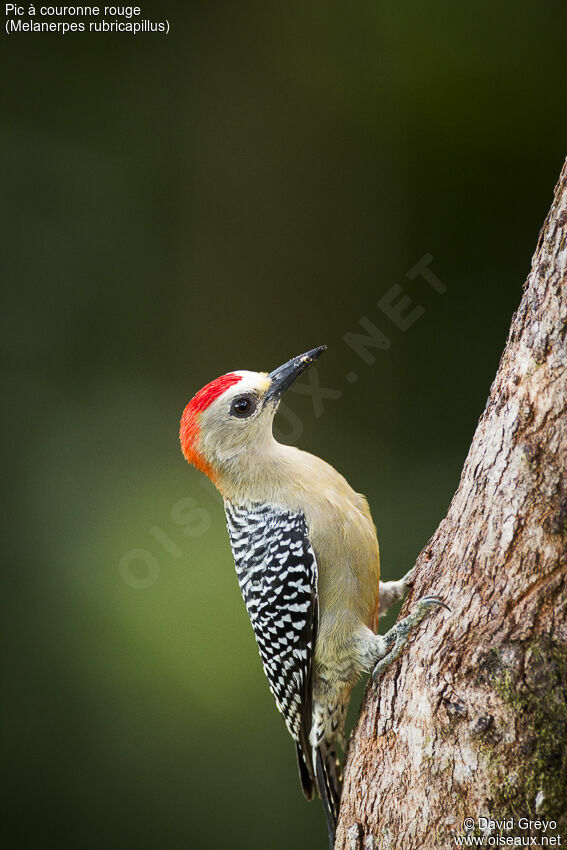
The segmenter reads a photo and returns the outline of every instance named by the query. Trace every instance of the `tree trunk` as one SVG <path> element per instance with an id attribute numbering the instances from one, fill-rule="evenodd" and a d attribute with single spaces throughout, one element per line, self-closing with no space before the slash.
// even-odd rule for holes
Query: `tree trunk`
<path id="1" fill-rule="evenodd" d="M 486 846 L 497 846 L 495 836 L 537 836 L 545 833 L 519 819 L 557 821 L 547 828 L 547 836 L 565 835 L 551 846 L 567 843 L 567 589 L 566 574 L 567 488 L 563 472 L 566 460 L 567 206 L 567 161 L 557 187 L 554 202 L 540 235 L 531 270 L 485 410 L 479 422 L 458 487 L 445 519 L 418 558 L 413 589 L 401 612 L 404 617 L 418 598 L 428 594 L 439 595 L 452 609 L 434 613 L 417 628 L 405 652 L 384 677 L 377 690 L 370 685 L 350 743 L 336 844 L 337 850 L 449 848 L 457 845 L 455 836 L 486 836 Z M 485 824 L 480 818 L 514 821 L 514 827 Z"/>

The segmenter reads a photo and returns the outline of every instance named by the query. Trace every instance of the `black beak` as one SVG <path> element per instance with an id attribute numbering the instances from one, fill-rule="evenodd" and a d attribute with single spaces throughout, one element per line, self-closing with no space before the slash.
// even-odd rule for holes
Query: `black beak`
<path id="1" fill-rule="evenodd" d="M 265 401 L 278 402 L 285 390 L 325 351 L 327 347 L 323 345 L 294 358 L 269 373 L 269 377 L 271 384 L 265 395 Z"/>

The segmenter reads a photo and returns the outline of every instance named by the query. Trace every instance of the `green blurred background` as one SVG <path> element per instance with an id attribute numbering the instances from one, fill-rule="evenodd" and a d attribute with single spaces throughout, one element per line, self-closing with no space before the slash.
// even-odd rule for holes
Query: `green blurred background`
<path id="1" fill-rule="evenodd" d="M 322 385 L 343 392 L 316 411 L 309 395 L 291 394 L 279 431 L 333 463 L 369 499 L 379 532 L 385 578 L 407 570 L 445 513 L 495 371 L 566 150 L 564 39 L 567 15 L 562 2 L 363 2 L 352 3 L 168 3 L 143 5 L 146 18 L 170 20 L 171 35 L 4 35 L 2 113 L 4 435 L 6 484 L 4 692 L 5 848 L 325 848 L 326 835 L 320 806 L 304 804 L 297 779 L 293 748 L 268 691 L 235 578 L 220 499 L 209 484 L 185 464 L 178 447 L 178 421 L 185 403 L 205 382 L 233 368 L 268 369 L 317 344 L 329 345 L 317 373 Z M 343 340 L 366 316 L 392 343 L 367 366 Z M 376 305 L 395 284 L 425 310 L 417 322 L 403 333 Z M 433 270 L 448 288 L 442 295 L 407 271 L 427 253 Z"/>

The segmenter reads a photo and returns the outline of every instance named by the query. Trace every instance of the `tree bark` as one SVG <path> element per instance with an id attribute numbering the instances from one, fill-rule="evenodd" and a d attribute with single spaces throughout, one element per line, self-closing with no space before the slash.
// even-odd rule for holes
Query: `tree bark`
<path id="1" fill-rule="evenodd" d="M 506 347 L 462 472 L 460 483 L 446 516 L 418 558 L 413 588 L 400 616 L 405 616 L 420 596 L 438 594 L 452 610 L 434 613 L 420 625 L 400 659 L 388 671 L 377 689 L 370 684 L 349 748 L 335 850 L 450 848 L 456 846 L 455 836 L 489 834 L 490 827 L 477 819 L 515 820 L 512 831 L 493 825 L 491 835 L 537 836 L 540 830 L 517 825 L 520 818 L 555 820 L 558 826 L 549 828 L 546 835 L 562 835 L 567 844 L 567 548 L 567 488 L 564 475 L 567 443 L 567 348 L 567 164 L 566 160 L 550 212 L 543 227 L 518 311 L 514 315 Z M 472 828 L 463 826 L 466 817 L 477 821 Z"/>

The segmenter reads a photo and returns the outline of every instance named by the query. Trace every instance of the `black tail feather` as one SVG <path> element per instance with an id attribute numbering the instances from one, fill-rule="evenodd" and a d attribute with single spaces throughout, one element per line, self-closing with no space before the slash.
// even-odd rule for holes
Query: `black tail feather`
<path id="1" fill-rule="evenodd" d="M 312 773 L 312 769 L 309 763 L 300 743 L 296 741 L 296 751 L 301 785 L 305 798 L 309 801 L 313 799 L 315 788 L 314 778 Z"/>
<path id="2" fill-rule="evenodd" d="M 323 743 L 316 751 L 316 767 L 317 789 L 322 801 L 328 828 L 330 849 L 334 848 L 335 834 L 339 813 L 342 778 L 340 774 L 339 763 L 334 749 L 327 749 Z"/>

